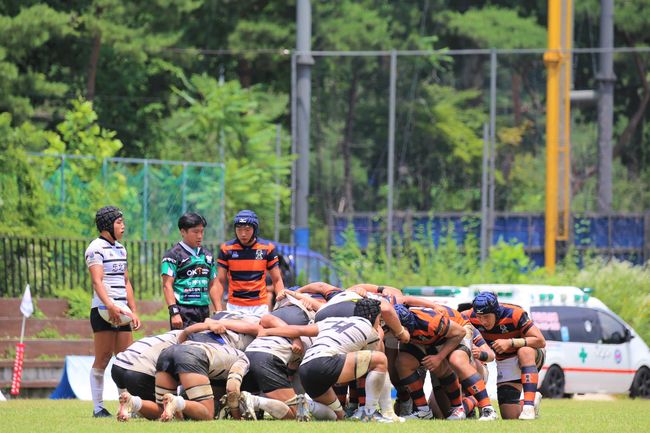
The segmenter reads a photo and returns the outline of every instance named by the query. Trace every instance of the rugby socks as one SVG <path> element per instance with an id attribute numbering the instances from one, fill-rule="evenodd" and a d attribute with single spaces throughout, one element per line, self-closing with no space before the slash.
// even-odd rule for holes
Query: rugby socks
<path id="1" fill-rule="evenodd" d="M 453 372 L 446 376 L 439 378 L 441 384 L 449 400 L 452 407 L 457 407 L 462 405 L 461 390 L 457 375 Z"/>
<path id="2" fill-rule="evenodd" d="M 466 414 L 471 414 L 478 404 L 476 398 L 472 396 L 468 396 L 470 397 L 463 397 L 463 407 L 465 411 Z"/>
<path id="3" fill-rule="evenodd" d="M 132 411 L 135 413 L 137 413 L 142 407 L 142 401 L 141 397 L 137 396 L 131 396 Z"/>
<path id="4" fill-rule="evenodd" d="M 343 385 L 335 385 L 332 387 L 335 392 L 337 396 L 337 398 L 341 404 L 341 406 L 345 406 L 346 405 L 347 393 L 347 384 Z"/>
<path id="5" fill-rule="evenodd" d="M 491 405 L 486 388 L 485 382 L 477 372 L 469 377 L 461 381 L 463 389 L 470 395 L 476 398 L 479 407 L 482 408 Z"/>
<path id="6" fill-rule="evenodd" d="M 357 378 L 357 380 L 350 382 L 349 385 L 348 406 L 350 404 L 359 406 L 360 404 L 359 397 L 360 393 L 360 389 L 364 385 L 360 385 Z M 365 390 L 364 392 L 364 403 L 365 401 Z M 337 394 L 338 397 L 338 391 Z"/>
<path id="7" fill-rule="evenodd" d="M 386 380 L 387 374 L 386 372 L 380 372 L 373 370 L 367 374 L 365 383 L 366 403 L 364 409 L 367 414 L 371 414 L 375 411 Z"/>
<path id="8" fill-rule="evenodd" d="M 95 413 L 99 411 L 104 408 L 103 403 L 104 376 L 105 369 L 91 368 L 90 376 L 91 394 L 94 406 L 94 411 Z"/>
<path id="9" fill-rule="evenodd" d="M 420 378 L 417 372 L 416 372 L 411 375 L 401 380 L 400 383 L 401 386 L 406 386 L 409 392 L 414 405 L 420 410 L 424 411 L 428 411 L 429 409 L 428 403 L 424 393 L 423 388 L 424 382 Z"/>
<path id="10" fill-rule="evenodd" d="M 538 378 L 538 371 L 535 365 L 528 366 L 521 366 L 521 381 L 523 386 L 524 400 L 524 405 L 534 406 L 535 394 L 537 390 Z"/>
<path id="11" fill-rule="evenodd" d="M 392 413 L 394 413 L 392 395 L 391 397 L 392 385 L 390 378 L 387 373 L 385 380 L 379 399 L 379 407 L 382 414 L 386 415 Z"/>
<path id="12" fill-rule="evenodd" d="M 261 409 L 270 414 L 273 418 L 278 419 L 282 419 L 286 416 L 290 409 L 285 403 L 281 401 L 253 395 L 251 395 L 253 403 L 253 407 L 255 411 Z"/>
<path id="13" fill-rule="evenodd" d="M 353 388 L 357 393 L 358 405 L 361 407 L 366 405 L 366 388 L 365 390 L 366 384 L 367 376 L 364 376 L 356 379 L 356 386 L 350 386 L 350 400 L 352 401 Z"/>
<path id="14" fill-rule="evenodd" d="M 181 412 L 185 409 L 186 403 L 185 399 L 183 397 L 179 396 L 175 396 L 174 398 L 176 401 L 176 407 L 177 411 Z"/>
<path id="15" fill-rule="evenodd" d="M 336 413 L 330 408 L 326 405 L 309 399 L 309 409 L 313 417 L 318 420 L 329 421 L 336 421 L 337 417 Z"/>

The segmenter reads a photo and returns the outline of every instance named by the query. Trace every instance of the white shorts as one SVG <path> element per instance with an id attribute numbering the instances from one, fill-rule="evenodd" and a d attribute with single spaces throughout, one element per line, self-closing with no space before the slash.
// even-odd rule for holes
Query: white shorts
<path id="1" fill-rule="evenodd" d="M 504 360 L 496 360 L 497 374 L 497 378 L 496 380 L 497 384 L 505 382 L 517 381 L 521 379 L 521 371 L 518 360 L 518 357 L 515 356 Z"/>
<path id="2" fill-rule="evenodd" d="M 248 306 L 243 306 L 235 305 L 228 302 L 226 306 L 227 311 L 236 311 L 252 315 L 261 316 L 269 312 L 268 305 Z"/>

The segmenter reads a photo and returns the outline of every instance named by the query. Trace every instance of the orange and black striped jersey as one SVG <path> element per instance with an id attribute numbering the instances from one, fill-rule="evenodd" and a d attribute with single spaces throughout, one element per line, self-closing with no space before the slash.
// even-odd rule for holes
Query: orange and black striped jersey
<path id="1" fill-rule="evenodd" d="M 255 243 L 249 247 L 242 246 L 237 239 L 232 240 L 222 244 L 218 255 L 217 264 L 228 271 L 228 302 L 234 305 L 247 306 L 265 305 L 267 295 L 265 278 L 267 271 L 279 265 L 279 258 L 274 244 L 258 237 Z"/>
<path id="2" fill-rule="evenodd" d="M 470 323 L 466 316 L 454 309 L 450 307 L 443 305 L 439 305 L 436 309 L 439 313 L 462 326 L 464 326 Z"/>
<path id="3" fill-rule="evenodd" d="M 518 306 L 510 304 L 500 304 L 499 312 L 496 316 L 495 326 L 491 329 L 487 329 L 481 325 L 473 310 L 468 310 L 464 312 L 468 317 L 470 322 L 481 334 L 487 343 L 491 347 L 494 341 L 500 339 L 523 338 L 526 332 L 534 325 L 528 314 L 525 310 Z M 504 353 L 496 354 L 496 359 L 499 360 L 507 359 L 516 356 L 517 348 L 510 348 Z"/>
<path id="4" fill-rule="evenodd" d="M 436 345 L 443 344 L 450 327 L 450 319 L 441 314 L 435 310 L 427 308 L 410 308 L 410 310 L 415 316 L 415 326 L 413 332 L 411 332 L 411 343 L 423 345 Z"/>

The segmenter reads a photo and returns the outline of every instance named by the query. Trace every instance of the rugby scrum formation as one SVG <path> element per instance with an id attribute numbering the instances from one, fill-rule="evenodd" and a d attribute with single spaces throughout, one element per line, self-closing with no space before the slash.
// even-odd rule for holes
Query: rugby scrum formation
<path id="1" fill-rule="evenodd" d="M 398 288 L 361 283 L 344 290 L 321 281 L 281 291 L 271 313 L 260 316 L 236 311 L 219 311 L 202 323 L 139 340 L 117 355 L 111 372 L 120 392 L 117 420 L 126 422 L 135 415 L 153 420 L 169 421 L 177 419 L 209 420 L 228 417 L 253 420 L 265 413 L 276 419 L 319 420 L 352 420 L 388 423 L 417 419 L 445 418 L 450 421 L 476 417 L 480 422 L 499 418 L 486 392 L 487 362 L 497 362 L 497 392 L 500 416 L 505 419 L 534 420 L 539 414 L 541 394 L 537 392 L 538 370 L 543 366 L 545 339 L 524 310 L 516 305 L 501 303 L 493 292 L 479 292 L 471 303 L 458 306 L 461 311 L 418 297 L 405 295 Z M 430 396 L 424 394 L 424 377 L 429 373 L 434 388 Z M 397 391 L 396 402 L 391 395 L 393 385 Z"/>

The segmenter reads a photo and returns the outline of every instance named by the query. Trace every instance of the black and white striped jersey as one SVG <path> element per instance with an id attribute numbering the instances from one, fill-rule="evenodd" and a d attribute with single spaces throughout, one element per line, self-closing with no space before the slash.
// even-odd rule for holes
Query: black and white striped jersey
<path id="1" fill-rule="evenodd" d="M 359 317 L 349 317 L 345 318 L 331 317 L 316 323 L 319 329 L 319 333 L 312 345 L 306 352 L 302 364 L 309 362 L 310 360 L 322 357 L 330 357 L 335 355 L 351 353 L 365 349 L 369 346 L 379 341 L 379 335 L 367 319 Z"/>
<path id="2" fill-rule="evenodd" d="M 127 270 L 127 252 L 123 245 L 116 241 L 113 245 L 103 237 L 98 237 L 90 243 L 85 252 L 85 259 L 88 267 L 100 265 L 103 266 L 103 283 L 108 295 L 112 299 L 126 301 L 126 291 L 125 274 Z M 92 309 L 103 304 L 95 291 L 92 301 Z"/>
<path id="3" fill-rule="evenodd" d="M 127 370 L 134 371 L 153 376 L 155 376 L 156 370 L 156 363 L 161 352 L 166 348 L 178 342 L 178 335 L 183 331 L 179 330 L 174 330 L 163 334 L 146 337 L 139 340 L 133 343 L 124 351 L 117 354 L 115 359 L 114 364 Z"/>

